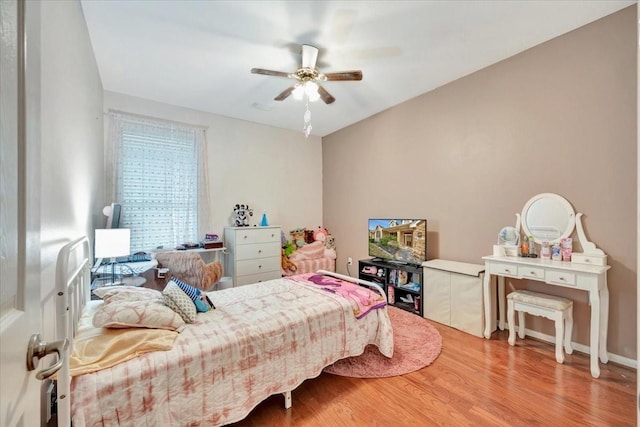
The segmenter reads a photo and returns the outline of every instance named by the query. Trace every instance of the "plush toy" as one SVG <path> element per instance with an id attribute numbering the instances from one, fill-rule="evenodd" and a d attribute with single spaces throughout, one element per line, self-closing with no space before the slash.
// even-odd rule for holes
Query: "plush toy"
<path id="1" fill-rule="evenodd" d="M 253 209 L 249 209 L 249 205 L 241 204 L 236 204 L 234 208 L 234 213 L 235 217 L 234 226 L 239 227 L 249 226 L 249 217 L 253 215 Z"/>
<path id="2" fill-rule="evenodd" d="M 287 240 L 285 243 L 284 247 L 283 245 L 283 250 L 285 251 L 285 255 L 288 257 L 296 250 L 296 246 L 294 244 Z"/>
<path id="3" fill-rule="evenodd" d="M 325 246 L 327 249 L 334 249 L 334 251 L 336 247 L 335 244 L 335 240 L 334 236 L 330 235 L 329 235 L 326 237 Z"/>
<path id="4" fill-rule="evenodd" d="M 314 242 L 315 241 L 314 236 L 314 231 L 309 229 L 304 229 L 304 240 L 306 244 L 309 244 Z"/>
<path id="5" fill-rule="evenodd" d="M 299 248 L 305 245 L 306 244 L 304 236 L 304 231 L 306 231 L 302 228 L 296 228 L 298 229 L 291 230 L 290 234 L 291 234 L 294 244 Z"/>
<path id="6" fill-rule="evenodd" d="M 198 253 L 186 251 L 181 251 L 177 252 L 160 252 L 155 255 L 160 267 L 169 268 L 169 274 L 176 277 L 184 282 L 204 291 L 208 291 L 213 290 L 223 274 L 223 268 L 220 262 L 216 261 L 209 264 L 205 263 Z"/>
<path id="7" fill-rule="evenodd" d="M 282 249 L 281 260 L 282 270 L 285 271 L 289 270 L 290 271 L 294 272 L 297 270 L 297 266 L 291 261 L 289 259 L 286 255 L 285 253 L 285 249 Z"/>
<path id="8" fill-rule="evenodd" d="M 320 227 L 317 228 L 313 230 L 313 235 L 314 241 L 317 241 L 326 242 L 327 236 L 329 235 L 328 231 L 324 228 Z"/>

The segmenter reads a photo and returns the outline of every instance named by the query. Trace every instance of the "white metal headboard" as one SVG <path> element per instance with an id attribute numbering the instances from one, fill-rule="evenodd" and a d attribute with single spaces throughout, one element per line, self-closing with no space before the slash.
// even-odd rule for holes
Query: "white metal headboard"
<path id="1" fill-rule="evenodd" d="M 88 237 L 84 236 L 65 245 L 59 252 L 56 267 L 56 321 L 57 339 L 68 339 L 69 344 L 63 354 L 63 364 L 57 375 L 57 425 L 61 427 L 67 427 L 71 425 L 70 408 L 70 386 L 71 382 L 69 360 L 74 348 L 74 338 L 78 323 L 84 307 L 89 299 L 91 282 L 90 275 L 91 255 Z"/>

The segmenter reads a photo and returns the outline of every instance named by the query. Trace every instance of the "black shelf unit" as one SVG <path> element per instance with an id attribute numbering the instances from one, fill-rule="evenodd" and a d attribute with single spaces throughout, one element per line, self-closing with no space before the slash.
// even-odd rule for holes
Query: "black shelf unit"
<path id="1" fill-rule="evenodd" d="M 423 316 L 423 271 L 422 267 L 417 265 L 394 263 L 381 260 L 369 259 L 359 260 L 359 279 L 377 283 L 382 287 L 387 295 L 389 305 Z M 406 299 L 410 298 L 412 302 L 406 302 L 401 299 Z"/>

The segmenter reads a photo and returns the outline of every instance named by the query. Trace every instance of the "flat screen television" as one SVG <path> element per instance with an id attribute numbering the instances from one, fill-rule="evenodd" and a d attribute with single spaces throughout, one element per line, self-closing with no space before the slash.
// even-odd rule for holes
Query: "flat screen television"
<path id="1" fill-rule="evenodd" d="M 427 219 L 368 219 L 368 254 L 375 259 L 406 264 L 413 264 L 418 265 L 427 260 Z"/>

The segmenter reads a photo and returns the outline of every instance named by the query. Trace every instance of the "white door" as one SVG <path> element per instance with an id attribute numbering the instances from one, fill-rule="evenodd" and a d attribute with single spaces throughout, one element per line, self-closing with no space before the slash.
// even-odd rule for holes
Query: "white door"
<path id="1" fill-rule="evenodd" d="M 32 334 L 37 333 L 41 325 L 40 296 L 39 211 L 40 174 L 39 95 L 39 32 L 40 18 L 38 2 L 18 0 L 0 0 L 0 244 L 0 426 L 40 426 L 40 393 L 41 383 L 34 375 L 42 366 L 31 372 L 27 371 L 27 345 Z"/>

